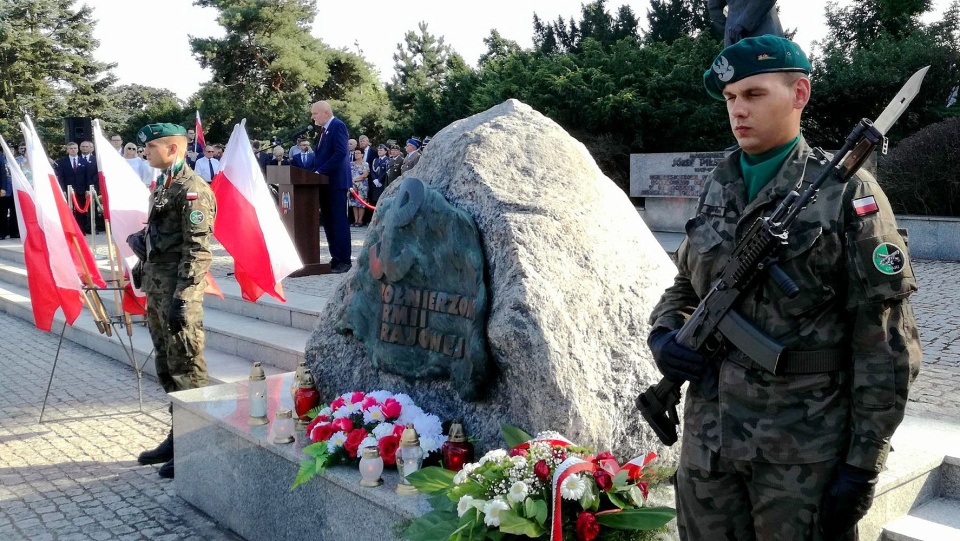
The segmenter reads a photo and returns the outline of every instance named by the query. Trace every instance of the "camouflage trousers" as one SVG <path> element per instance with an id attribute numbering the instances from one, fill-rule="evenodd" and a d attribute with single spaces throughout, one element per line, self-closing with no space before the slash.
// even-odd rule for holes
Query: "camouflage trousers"
<path id="1" fill-rule="evenodd" d="M 146 320 L 154 346 L 155 363 L 158 379 L 166 393 L 207 386 L 209 382 L 206 363 L 203 354 L 205 342 L 205 335 L 202 323 L 203 313 L 202 301 L 188 301 L 186 323 L 181 331 L 177 333 L 170 332 L 167 316 L 173 296 L 172 290 L 169 294 L 147 293 Z"/>
<path id="2" fill-rule="evenodd" d="M 728 540 L 733 541 L 824 541 L 819 528 L 819 510 L 822 497 L 839 459 L 809 464 L 776 464 L 726 459 L 715 456 L 709 471 L 685 462 L 682 457 L 676 476 L 676 500 L 678 528 L 681 540 L 698 541 Z M 854 541 L 858 538 L 854 530 L 846 539 Z"/>

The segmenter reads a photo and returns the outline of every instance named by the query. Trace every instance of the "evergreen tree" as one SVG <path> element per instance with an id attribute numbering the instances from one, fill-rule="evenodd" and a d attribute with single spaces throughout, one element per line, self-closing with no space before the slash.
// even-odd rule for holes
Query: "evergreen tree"
<path id="1" fill-rule="evenodd" d="M 438 109 L 440 92 L 450 68 L 451 61 L 456 65 L 466 63 L 444 42 L 444 38 L 435 36 L 429 32 L 427 23 L 419 22 L 417 31 L 408 31 L 405 35 L 403 43 L 397 45 L 397 50 L 394 54 L 395 70 L 391 83 L 387 85 L 386 91 L 392 105 L 396 112 L 394 119 L 394 135 L 399 138 L 405 138 L 411 135 L 432 135 L 436 122 L 423 122 L 423 118 L 434 118 Z"/>
<path id="2" fill-rule="evenodd" d="M 63 116 L 100 116 L 109 105 L 105 91 L 116 80 L 109 70 L 116 66 L 95 61 L 92 54 L 99 43 L 92 37 L 94 24 L 91 7 L 84 5 L 74 9 L 75 0 L 0 0 L 0 132 L 9 140 L 19 140 L 17 124 L 26 113 L 30 115 L 47 143 L 63 142 Z"/>
<path id="3" fill-rule="evenodd" d="M 137 84 L 130 84 L 112 87 L 105 92 L 109 105 L 100 116 L 106 131 L 119 132 L 125 141 L 131 141 L 139 128 L 148 123 L 155 122 L 154 118 L 161 118 L 165 121 L 181 123 L 194 116 L 192 111 L 185 115 L 185 103 L 171 91 Z"/>
<path id="4" fill-rule="evenodd" d="M 218 23 L 227 31 L 224 38 L 191 38 L 193 54 L 203 67 L 212 69 L 213 77 L 191 101 L 192 108 L 200 108 L 210 141 L 226 141 L 234 124 L 245 118 L 252 138 L 266 138 L 273 135 L 287 135 L 308 122 L 310 104 L 319 98 L 331 101 L 338 118 L 355 120 L 363 115 L 356 112 L 370 110 L 378 100 L 376 79 L 368 63 L 356 55 L 332 49 L 310 35 L 310 28 L 316 15 L 316 0 L 195 0 L 194 5 L 219 9 Z M 348 126 L 353 130 L 359 127 L 348 122 Z"/>
<path id="5" fill-rule="evenodd" d="M 670 43 L 684 36 L 694 36 L 713 30 L 706 7 L 706 2 L 702 0 L 651 0 L 647 13 L 649 29 L 645 38 L 652 43 Z M 719 32 L 714 34 L 719 37 Z"/>

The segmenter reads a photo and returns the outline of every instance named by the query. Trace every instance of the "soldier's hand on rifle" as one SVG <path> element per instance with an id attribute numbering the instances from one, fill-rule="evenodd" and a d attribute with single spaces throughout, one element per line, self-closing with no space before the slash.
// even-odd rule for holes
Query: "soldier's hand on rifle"
<path id="1" fill-rule="evenodd" d="M 171 303 L 167 314 L 169 327 L 171 333 L 175 334 L 180 332 L 186 323 L 187 302 L 182 299 L 178 299 L 174 298 Z"/>
<path id="2" fill-rule="evenodd" d="M 667 379 L 678 383 L 684 381 L 699 382 L 705 370 L 707 359 L 698 352 L 681 345 L 674 339 L 679 330 L 671 330 L 664 327 L 658 327 L 651 332 L 648 343 L 658 368 Z"/>
<path id="3" fill-rule="evenodd" d="M 145 261 L 147 257 L 145 239 L 145 231 L 143 230 L 131 234 L 127 237 L 126 241 L 128 245 L 134 253 L 141 261 Z"/>
<path id="4" fill-rule="evenodd" d="M 868 512 L 873 502 L 874 492 L 878 473 L 842 463 L 838 467 L 824 494 L 820 508 L 820 523 L 825 541 L 846 539 L 845 535 Z"/>

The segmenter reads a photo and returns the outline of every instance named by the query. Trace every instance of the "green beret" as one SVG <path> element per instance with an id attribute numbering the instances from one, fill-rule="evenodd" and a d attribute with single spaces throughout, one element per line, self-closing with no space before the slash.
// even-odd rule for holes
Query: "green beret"
<path id="1" fill-rule="evenodd" d="M 810 62 L 797 44 L 784 38 L 771 35 L 746 38 L 725 48 L 717 57 L 710 68 L 704 74 L 704 84 L 708 94 L 715 99 L 724 100 L 722 92 L 725 85 L 759 74 L 777 72 L 797 72 L 809 74 L 811 69 Z"/>
<path id="2" fill-rule="evenodd" d="M 149 124 L 143 127 L 137 132 L 136 137 L 137 141 L 142 145 L 148 142 L 159 138 L 178 135 L 182 136 L 186 136 L 186 129 L 182 126 L 170 123 L 156 123 L 154 124 Z"/>

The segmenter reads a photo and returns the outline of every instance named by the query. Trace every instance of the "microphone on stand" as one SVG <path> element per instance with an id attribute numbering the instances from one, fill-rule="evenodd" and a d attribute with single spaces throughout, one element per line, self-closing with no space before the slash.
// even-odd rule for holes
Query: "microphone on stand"
<path id="1" fill-rule="evenodd" d="M 291 135 L 290 138 L 294 140 L 298 137 L 316 128 L 312 122 L 311 124 L 307 125 Z"/>

